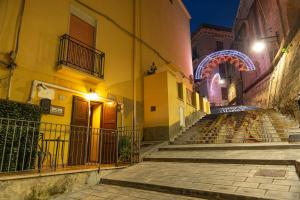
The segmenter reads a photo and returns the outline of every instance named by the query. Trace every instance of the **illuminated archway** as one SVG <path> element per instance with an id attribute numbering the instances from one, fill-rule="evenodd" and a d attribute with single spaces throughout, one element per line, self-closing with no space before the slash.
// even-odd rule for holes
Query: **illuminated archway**
<path id="1" fill-rule="evenodd" d="M 195 80 L 204 79 L 208 77 L 211 73 L 215 67 L 222 63 L 228 62 L 233 65 L 241 71 L 253 71 L 255 70 L 255 66 L 251 60 L 248 56 L 238 51 L 234 50 L 221 50 L 223 51 L 218 51 L 211 54 L 205 57 L 198 66 L 196 70 L 195 76 Z"/>
<path id="2" fill-rule="evenodd" d="M 215 81 L 219 81 L 217 82 L 220 83 L 221 78 L 219 73 L 218 73 L 214 74 L 214 75 L 211 81 L 210 89 L 210 93 L 213 93 L 213 86 Z"/>

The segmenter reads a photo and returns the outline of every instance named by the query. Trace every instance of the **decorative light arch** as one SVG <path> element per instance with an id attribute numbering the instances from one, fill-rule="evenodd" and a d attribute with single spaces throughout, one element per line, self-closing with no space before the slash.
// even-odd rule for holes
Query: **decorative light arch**
<path id="1" fill-rule="evenodd" d="M 196 70 L 195 76 L 195 80 L 203 79 L 207 78 L 215 67 L 222 63 L 228 62 L 232 64 L 241 71 L 253 71 L 255 70 L 255 66 L 251 60 L 248 56 L 238 51 L 234 50 L 221 50 L 223 51 L 218 51 L 211 54 L 205 57 L 198 66 Z"/>

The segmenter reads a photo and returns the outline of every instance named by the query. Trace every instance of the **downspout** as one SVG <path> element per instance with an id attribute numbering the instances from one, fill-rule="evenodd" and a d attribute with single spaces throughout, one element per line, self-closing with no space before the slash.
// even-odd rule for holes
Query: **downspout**
<path id="1" fill-rule="evenodd" d="M 11 90 L 12 84 L 13 72 L 16 66 L 16 63 L 15 63 L 19 47 L 19 41 L 20 33 L 22 22 L 24 12 L 25 4 L 25 0 L 22 0 L 17 20 L 15 37 L 13 50 L 9 53 L 9 57 L 10 57 L 8 65 L 7 63 L 7 68 L 9 68 L 8 83 L 7 94 L 6 99 L 9 100 L 11 96 Z"/>
<path id="2" fill-rule="evenodd" d="M 136 94 L 135 77 L 135 63 L 136 55 L 135 57 L 136 49 L 135 47 L 136 39 L 135 37 L 132 37 L 132 69 L 132 73 L 133 95 L 133 113 L 132 126 L 135 127 L 136 125 Z M 133 31 L 133 35 L 136 35 L 136 0 L 133 0 Z"/>

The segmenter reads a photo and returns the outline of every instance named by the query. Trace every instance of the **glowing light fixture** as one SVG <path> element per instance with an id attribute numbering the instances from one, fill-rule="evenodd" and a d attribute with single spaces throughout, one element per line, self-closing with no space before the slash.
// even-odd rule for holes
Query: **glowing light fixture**
<path id="1" fill-rule="evenodd" d="M 225 84 L 225 80 L 220 78 L 219 80 L 219 84 Z"/>
<path id="2" fill-rule="evenodd" d="M 89 93 L 85 95 L 85 98 L 90 101 L 98 101 L 100 98 L 97 93 L 93 92 L 91 93 Z"/>
<path id="3" fill-rule="evenodd" d="M 259 40 L 255 42 L 252 47 L 252 50 L 257 53 L 261 53 L 266 47 L 265 41 L 264 43 L 262 40 Z"/>

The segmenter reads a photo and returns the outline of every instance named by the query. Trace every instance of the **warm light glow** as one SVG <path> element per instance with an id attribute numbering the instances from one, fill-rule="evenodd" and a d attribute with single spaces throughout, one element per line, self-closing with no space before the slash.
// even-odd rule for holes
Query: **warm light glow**
<path id="1" fill-rule="evenodd" d="M 225 80 L 223 79 L 219 79 L 219 84 L 225 84 Z"/>
<path id="2" fill-rule="evenodd" d="M 86 99 L 90 101 L 98 101 L 100 98 L 97 93 L 93 92 L 94 93 L 89 93 L 85 95 Z"/>
<path id="3" fill-rule="evenodd" d="M 106 103 L 106 105 L 111 106 L 115 105 L 114 104 L 114 102 L 110 101 Z"/>
<path id="4" fill-rule="evenodd" d="M 253 44 L 252 49 L 253 51 L 257 53 L 259 53 L 263 51 L 265 49 L 266 45 L 263 41 L 257 41 Z"/>

